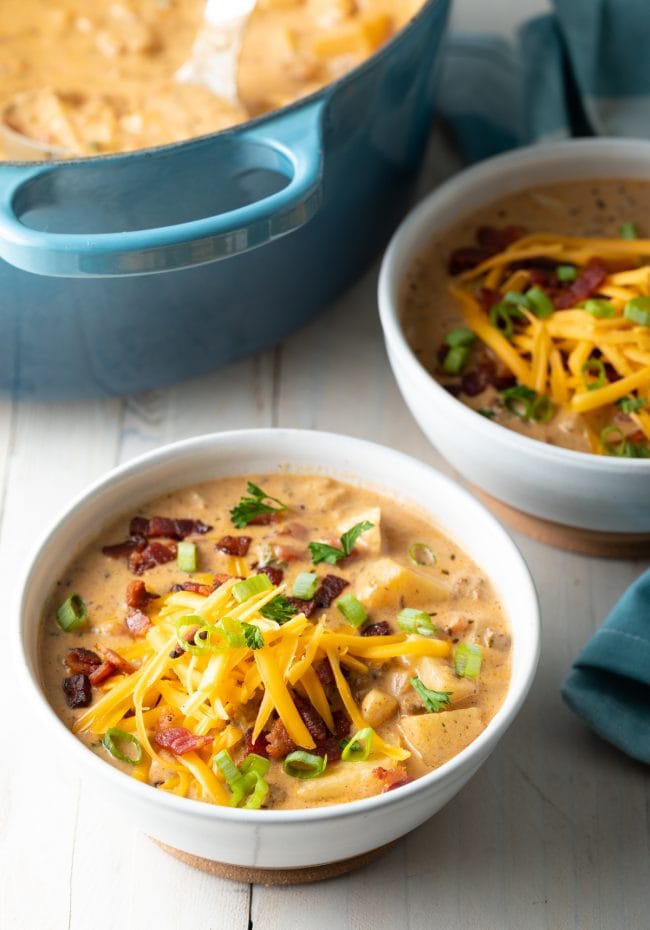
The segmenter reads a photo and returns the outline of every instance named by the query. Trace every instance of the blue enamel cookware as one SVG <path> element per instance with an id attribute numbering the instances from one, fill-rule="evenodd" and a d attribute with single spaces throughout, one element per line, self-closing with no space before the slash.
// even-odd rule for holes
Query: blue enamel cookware
<path id="1" fill-rule="evenodd" d="M 376 253 L 404 211 L 431 125 L 438 54 L 450 0 L 428 0 L 415 18 L 374 56 L 337 82 L 287 108 L 217 134 L 161 148 L 67 162 L 0 163 L 0 391 L 47 398 L 132 393 L 203 373 L 278 341 L 326 307 L 353 280 Z"/>

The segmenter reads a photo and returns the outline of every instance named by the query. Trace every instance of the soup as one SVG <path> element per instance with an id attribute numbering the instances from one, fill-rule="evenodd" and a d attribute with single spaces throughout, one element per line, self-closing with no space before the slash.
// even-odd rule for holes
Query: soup
<path id="1" fill-rule="evenodd" d="M 650 189 L 647 182 L 602 180 L 533 187 L 489 204 L 435 235 L 410 268 L 401 307 L 405 335 L 414 351 L 428 371 L 462 402 L 498 424 L 538 440 L 576 451 L 633 458 L 650 457 L 650 239 L 645 238 Z"/>
<path id="2" fill-rule="evenodd" d="M 304 808 L 344 802 L 379 794 L 426 774 L 453 757 L 479 735 L 502 703 L 509 684 L 511 644 L 508 622 L 487 577 L 460 549 L 416 510 L 374 492 L 315 475 L 269 474 L 218 480 L 168 494 L 108 528 L 70 564 L 46 607 L 41 638 L 42 673 L 48 698 L 61 718 L 91 750 L 124 772 L 160 790 L 212 803 L 256 809 Z"/>
<path id="3" fill-rule="evenodd" d="M 122 151 L 163 144 L 213 132 L 284 105 L 335 80 L 372 54 L 413 16 L 422 0 L 260 0 L 248 23 L 241 52 L 238 75 L 240 107 L 215 97 L 206 87 L 176 81 L 175 73 L 189 57 L 204 14 L 205 0 L 96 0 L 90 5 L 82 0 L 5 0 L 0 6 L 0 105 L 6 125 L 23 135 L 69 154 L 84 155 Z"/>

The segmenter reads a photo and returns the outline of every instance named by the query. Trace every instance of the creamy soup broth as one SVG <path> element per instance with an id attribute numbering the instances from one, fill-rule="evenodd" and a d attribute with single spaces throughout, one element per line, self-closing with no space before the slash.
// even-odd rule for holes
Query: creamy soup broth
<path id="1" fill-rule="evenodd" d="M 138 668 L 152 627 L 141 633 L 128 630 L 126 588 L 135 579 L 142 579 L 148 592 L 164 597 L 177 584 L 190 579 L 207 582 L 230 575 L 250 575 L 266 563 L 280 569 L 280 590 L 290 595 L 300 573 L 335 576 L 347 584 L 328 606 L 317 608 L 309 617 L 307 633 L 319 622 L 330 632 L 356 636 L 359 643 L 369 631 L 379 643 L 402 631 L 397 617 L 406 606 L 427 613 L 436 631 L 433 638 L 448 652 L 442 657 L 402 655 L 385 662 L 361 659 L 362 665 L 340 666 L 363 720 L 387 745 L 405 750 L 403 759 L 391 758 L 379 745 L 362 761 L 329 760 L 322 776 L 305 779 L 291 776 L 284 771 L 282 740 L 265 776 L 270 790 L 263 807 L 296 808 L 339 802 L 375 794 L 429 772 L 464 748 L 484 728 L 504 700 L 510 676 L 510 637 L 508 621 L 488 579 L 460 548 L 417 511 L 380 494 L 320 476 L 276 474 L 252 477 L 251 481 L 288 507 L 267 525 L 234 529 L 228 512 L 244 493 L 246 478 L 221 479 L 168 494 L 136 512 L 145 517 L 160 515 L 198 520 L 212 527 L 206 533 L 189 535 L 198 550 L 197 573 L 181 573 L 175 560 L 134 575 L 124 558 L 110 558 L 101 547 L 126 539 L 131 514 L 106 529 L 65 569 L 46 607 L 41 638 L 41 669 L 48 698 L 59 716 L 72 729 L 126 674 L 119 670 L 92 690 L 90 707 L 69 707 L 62 685 L 72 672 L 67 665 L 70 650 L 82 647 L 104 658 L 108 647 Z M 90 728 L 77 733 L 87 746 L 108 762 L 159 788 L 172 778 L 165 761 L 182 764 L 183 757 L 158 748 L 156 761 L 146 756 L 138 767 L 114 759 L 101 741 L 104 734 Z M 237 765 L 247 755 L 245 734 L 257 716 L 262 691 L 232 712 L 231 719 L 202 730 L 217 739 L 230 726 L 229 752 Z M 334 564 L 313 562 L 308 542 L 318 540 L 338 544 L 342 533 L 362 520 L 373 525 L 358 537 L 351 555 Z M 336 735 L 340 745 L 360 727 L 350 722 L 330 674 L 322 675 L 324 654 L 313 661 L 341 730 Z M 56 619 L 57 608 L 74 592 L 83 597 L 88 616 L 82 629 L 64 633 Z M 182 712 L 159 701 L 147 718 L 151 741 L 163 726 L 194 726 Z M 466 678 L 456 673 L 454 653 L 465 642 L 481 655 L 480 675 Z M 362 625 L 354 627 L 337 607 L 342 597 L 353 594 L 368 614 Z M 252 537 L 246 556 L 238 558 L 216 550 L 215 544 L 225 536 Z M 415 676 L 434 693 L 449 694 L 434 712 L 429 712 L 411 682 Z M 274 710 L 266 724 L 258 751 L 275 745 L 281 727 Z M 197 750 L 207 766 L 212 766 L 216 741 Z M 213 801 L 192 781 L 181 793 Z M 299 681 L 290 687 L 297 701 L 309 700 Z M 151 599 L 143 610 L 153 618 L 161 603 Z M 432 642 L 432 635 L 410 634 L 402 639 Z M 331 732 L 323 743 L 335 757 Z M 119 726 L 129 726 L 128 714 Z M 190 661 L 181 651 L 180 662 Z"/>

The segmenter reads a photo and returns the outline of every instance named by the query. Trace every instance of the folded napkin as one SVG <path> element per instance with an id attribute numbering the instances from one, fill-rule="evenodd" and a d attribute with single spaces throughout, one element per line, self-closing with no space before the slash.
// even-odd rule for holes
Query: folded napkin
<path id="1" fill-rule="evenodd" d="M 555 0 L 552 12 L 525 23 L 512 43 L 496 36 L 455 34 L 450 38 L 442 68 L 439 107 L 467 161 L 474 161 L 519 145 L 574 136 L 615 135 L 650 138 L 650 5 L 647 0 Z"/>
<path id="2" fill-rule="evenodd" d="M 645 763 L 650 763 L 650 569 L 628 589 L 612 610 L 602 627 L 594 634 L 576 660 L 572 671 L 562 686 L 562 696 L 570 708 L 585 720 L 593 730 L 629 755 Z"/>

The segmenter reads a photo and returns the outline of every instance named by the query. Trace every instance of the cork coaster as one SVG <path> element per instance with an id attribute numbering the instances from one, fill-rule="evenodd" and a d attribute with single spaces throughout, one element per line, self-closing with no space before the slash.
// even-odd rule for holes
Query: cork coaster
<path id="1" fill-rule="evenodd" d="M 527 514 L 492 497 L 476 487 L 472 487 L 473 492 L 485 503 L 498 519 L 533 539 L 555 547 L 587 555 L 608 558 L 646 558 L 650 553 L 650 533 L 636 534 L 602 532 L 563 525 Z"/>
<path id="2" fill-rule="evenodd" d="M 188 865 L 213 875 L 233 881 L 266 885 L 288 885 L 317 882 L 336 877 L 354 870 L 374 861 L 394 846 L 397 840 L 360 855 L 330 863 L 300 868 L 265 868 L 234 865 L 216 861 L 184 852 L 161 842 L 152 837 L 148 838 L 166 852 Z"/>

